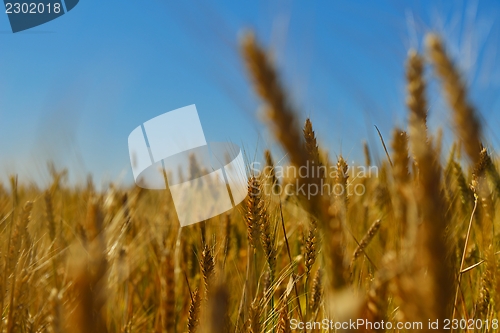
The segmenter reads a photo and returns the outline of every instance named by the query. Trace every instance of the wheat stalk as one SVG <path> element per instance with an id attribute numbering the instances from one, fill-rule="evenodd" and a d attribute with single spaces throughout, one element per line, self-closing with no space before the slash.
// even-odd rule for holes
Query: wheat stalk
<path id="1" fill-rule="evenodd" d="M 464 144 L 465 150 L 474 165 L 478 162 L 481 149 L 481 128 L 479 120 L 473 107 L 467 100 L 467 92 L 466 87 L 461 78 L 459 73 L 446 53 L 443 45 L 439 37 L 434 34 L 429 34 L 426 39 L 426 44 L 429 55 L 434 65 L 435 70 L 442 82 L 445 95 L 450 106 L 454 110 L 453 114 L 456 128 L 460 139 Z"/>

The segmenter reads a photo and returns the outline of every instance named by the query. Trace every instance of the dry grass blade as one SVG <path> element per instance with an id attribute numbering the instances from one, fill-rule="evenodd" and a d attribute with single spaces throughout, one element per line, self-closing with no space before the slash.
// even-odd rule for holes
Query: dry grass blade
<path id="1" fill-rule="evenodd" d="M 466 235 L 465 242 L 460 265 L 458 278 L 455 295 L 453 306 L 453 310 L 452 319 L 455 319 L 456 312 L 458 299 L 459 296 L 460 286 L 463 272 L 462 274 L 461 272 L 463 271 L 464 267 L 465 260 L 468 243 L 470 239 L 470 235 L 471 231 L 473 218 L 476 211 L 477 205 L 477 197 L 476 195 L 474 206 L 469 222 Z"/>
<path id="2" fill-rule="evenodd" d="M 380 131 L 376 125 L 373 126 L 376 128 L 376 129 L 382 144 L 388 160 L 391 166 L 393 166 L 393 163 L 388 152 L 387 148 L 385 144 L 385 142 L 382 135 Z"/>

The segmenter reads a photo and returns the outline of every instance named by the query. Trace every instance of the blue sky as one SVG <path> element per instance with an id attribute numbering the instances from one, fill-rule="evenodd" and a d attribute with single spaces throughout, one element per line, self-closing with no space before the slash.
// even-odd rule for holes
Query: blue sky
<path id="1" fill-rule="evenodd" d="M 51 159 L 59 167 L 69 167 L 71 180 L 80 181 L 90 172 L 98 183 L 115 181 L 129 184 L 132 180 L 127 144 L 128 134 L 141 123 L 167 111 L 195 103 L 208 141 L 231 141 L 243 147 L 251 158 L 265 149 L 277 147 L 258 117 L 259 103 L 248 84 L 238 49 L 238 38 L 245 29 L 253 29 L 261 41 L 271 48 L 300 118 L 311 117 L 321 143 L 329 147 L 332 155 L 341 154 L 349 156 L 349 161 L 362 162 L 362 140 L 368 140 L 373 151 L 380 153 L 380 144 L 372 125 L 378 125 L 387 141 L 394 125 L 406 126 L 404 67 L 405 57 L 410 46 L 421 50 L 424 33 L 434 31 L 442 34 L 471 87 L 470 98 L 480 111 L 489 138 L 495 149 L 500 143 L 500 137 L 493 132 L 500 126 L 500 68 L 498 51 L 500 46 L 500 2 L 492 0 L 466 2 L 432 1 L 224 1 L 106 0 L 81 0 L 76 8 L 56 20 L 24 32 L 12 34 L 6 14 L 0 14 L 0 180 L 15 172 L 24 180 L 42 182 L 47 180 L 46 162 Z M 431 129 L 441 126 L 450 131 L 449 117 L 444 104 L 435 94 L 430 94 Z M 444 144 L 449 146 L 453 137 L 446 135 Z"/>

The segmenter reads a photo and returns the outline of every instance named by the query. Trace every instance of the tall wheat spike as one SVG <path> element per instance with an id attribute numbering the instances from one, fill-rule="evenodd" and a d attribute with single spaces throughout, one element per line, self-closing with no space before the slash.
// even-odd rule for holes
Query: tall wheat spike
<path id="1" fill-rule="evenodd" d="M 314 313 L 318 311 L 323 297 L 322 273 L 321 269 L 318 269 L 315 274 L 311 290 L 311 295 L 310 300 L 308 305 L 312 312 Z"/>
<path id="2" fill-rule="evenodd" d="M 418 167 L 418 187 L 415 193 L 423 224 L 419 235 L 420 249 L 424 265 L 429 269 L 429 287 L 431 294 L 429 299 L 429 317 L 437 318 L 441 321 L 450 317 L 450 310 L 449 305 L 452 298 L 453 277 L 449 261 L 449 249 L 445 238 L 449 217 L 446 213 L 447 204 L 443 197 L 441 189 L 441 171 L 438 159 L 433 148 L 429 143 L 426 130 L 427 106 L 425 95 L 425 84 L 423 78 L 423 60 L 413 51 L 409 53 L 407 70 L 408 90 L 408 98 L 407 102 L 410 113 L 409 127 L 411 144 Z"/>
<path id="3" fill-rule="evenodd" d="M 279 81 L 278 75 L 270 59 L 261 47 L 257 42 L 253 33 L 249 32 L 242 38 L 241 48 L 243 56 L 245 60 L 248 72 L 254 83 L 254 87 L 256 91 L 265 104 L 265 110 L 273 133 L 277 140 L 288 154 L 291 164 L 296 167 L 309 166 L 307 149 L 298 122 L 296 114 L 291 106 L 284 89 Z M 298 195 L 304 208 L 311 214 L 315 216 L 320 220 L 324 220 L 326 215 L 325 206 L 320 204 L 319 195 L 309 195 L 304 196 Z M 299 184 L 312 184 L 317 186 L 321 186 L 318 177 L 299 177 Z"/>
<path id="4" fill-rule="evenodd" d="M 200 296 L 199 291 L 197 288 L 193 293 L 189 309 L 189 314 L 187 326 L 188 330 L 188 333 L 195 333 L 199 324 L 200 308 L 201 300 Z"/>
<path id="5" fill-rule="evenodd" d="M 263 50 L 258 44 L 253 33 L 249 32 L 244 35 L 242 42 L 242 53 L 248 69 L 254 83 L 255 90 L 266 104 L 266 114 L 270 121 L 273 128 L 273 132 L 277 139 L 283 146 L 290 156 L 290 161 L 297 166 L 305 165 L 307 156 L 298 124 L 295 113 L 286 98 L 286 95 L 280 82 L 274 66 L 269 58 Z"/>
<path id="6" fill-rule="evenodd" d="M 379 229 L 381 224 L 381 220 L 376 220 L 370 227 L 359 243 L 359 244 L 356 248 L 352 256 L 351 263 L 350 267 L 352 267 L 356 259 L 363 253 L 365 249 L 371 241 Z"/>
<path id="7" fill-rule="evenodd" d="M 274 282 L 275 273 L 276 267 L 276 252 L 275 237 L 274 233 L 269 216 L 267 212 L 266 202 L 264 200 L 260 199 L 258 207 L 259 211 L 260 231 L 260 238 L 261 242 L 269 267 L 270 275 L 270 279 L 271 283 Z"/>
<path id="8" fill-rule="evenodd" d="M 434 69 L 442 81 L 445 95 L 450 106 L 453 110 L 453 116 L 457 132 L 460 139 L 463 143 L 466 152 L 474 165 L 479 161 L 479 156 L 481 149 L 481 128 L 479 120 L 473 107 L 467 100 L 467 94 L 466 87 L 458 71 L 446 53 L 440 38 L 434 34 L 429 34 L 426 38 L 426 44 L 429 55 L 434 65 Z"/>
<path id="9" fill-rule="evenodd" d="M 201 254 L 200 264 L 205 290 L 205 297 L 208 297 L 208 295 L 215 268 L 215 259 L 211 248 L 207 245 L 205 245 Z"/>
<path id="10" fill-rule="evenodd" d="M 304 258 L 306 269 L 306 274 L 309 275 L 314 264 L 316 260 L 317 250 L 317 224 L 315 220 L 311 220 L 310 227 L 307 236 L 305 240 L 304 253 Z"/>

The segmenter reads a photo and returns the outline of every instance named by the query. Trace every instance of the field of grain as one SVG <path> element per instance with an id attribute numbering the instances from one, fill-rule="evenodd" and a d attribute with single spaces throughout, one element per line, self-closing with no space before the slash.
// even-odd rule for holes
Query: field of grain
<path id="1" fill-rule="evenodd" d="M 392 137 L 365 144 L 365 167 L 373 166 L 369 149 L 383 144 L 387 156 L 374 173 L 353 176 L 343 156 L 331 157 L 327 147 L 317 146 L 313 119 L 301 124 L 271 59 L 252 34 L 248 33 L 241 39 L 241 55 L 247 66 L 249 80 L 262 101 L 270 131 L 281 145 L 290 167 L 323 170 L 307 177 L 276 177 L 276 157 L 266 150 L 264 173 L 249 174 L 247 199 L 230 212 L 180 229 L 169 192 L 113 187 L 103 192 L 95 190 L 91 179 L 81 188 L 67 185 L 65 172 L 51 168 L 52 186 L 41 189 L 13 176 L 9 184 L 0 185 L 0 332 L 100 333 L 105 332 L 305 332 L 366 331 L 389 332 L 430 331 L 429 324 L 437 324 L 435 331 L 463 331 L 492 332 L 497 330 L 500 307 L 500 269 L 496 257 L 499 249 L 497 208 L 500 194 L 500 179 L 496 157 L 491 154 L 475 109 L 467 100 L 466 86 L 439 38 L 433 34 L 426 37 L 424 55 L 410 50 L 406 64 L 407 86 L 408 129 L 394 128 Z M 440 92 L 448 102 L 456 135 L 452 151 L 442 151 L 442 135 L 428 131 L 425 72 L 442 87 Z M 325 185 L 346 191 L 293 192 L 298 188 L 321 188 Z M 364 323 L 356 326 L 345 325 L 349 320 Z M 290 183 L 287 194 L 281 190 Z M 354 193 L 347 188 L 364 189 Z"/>

